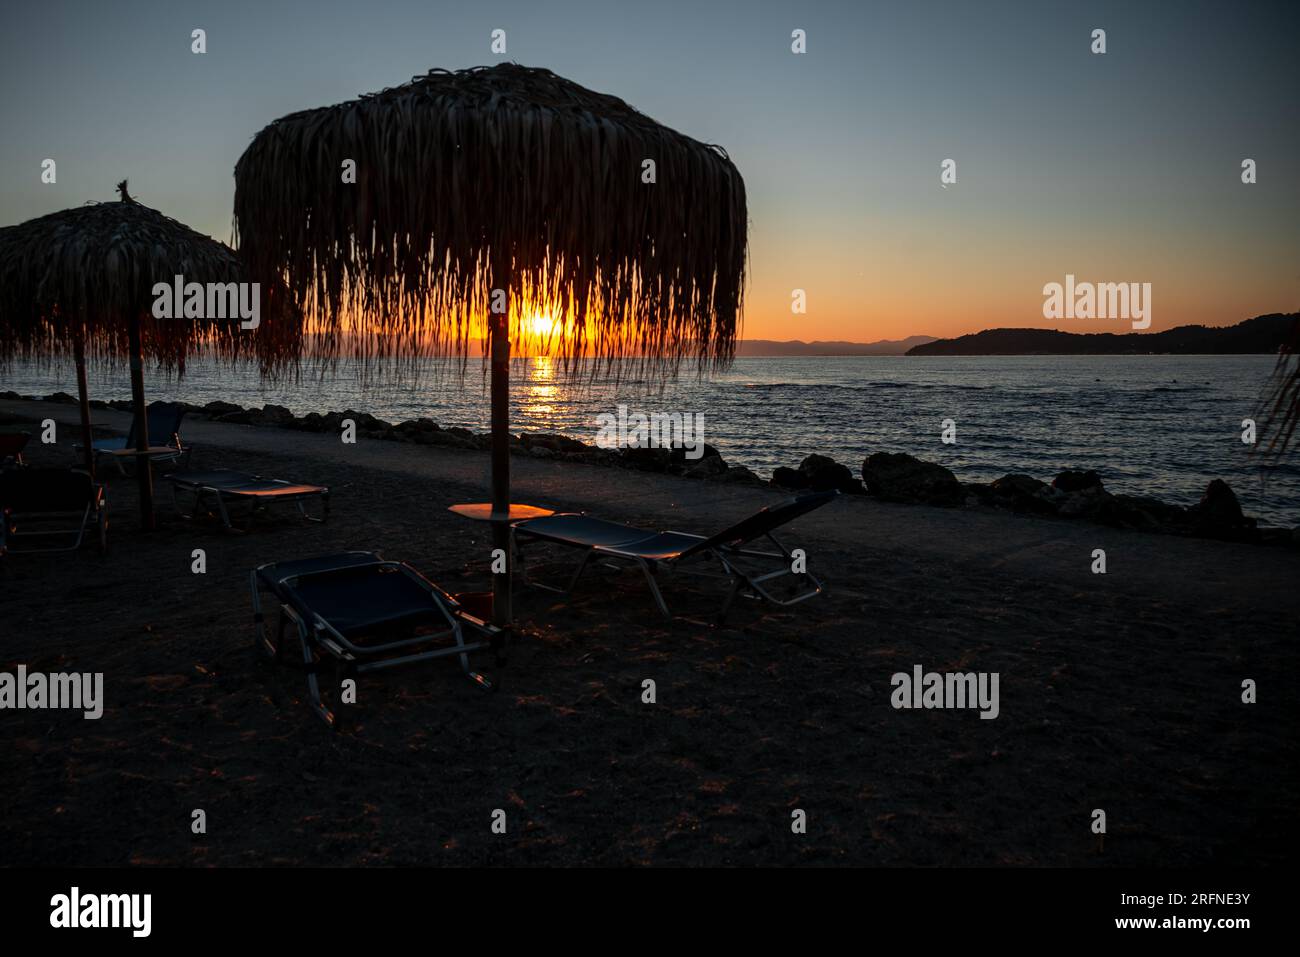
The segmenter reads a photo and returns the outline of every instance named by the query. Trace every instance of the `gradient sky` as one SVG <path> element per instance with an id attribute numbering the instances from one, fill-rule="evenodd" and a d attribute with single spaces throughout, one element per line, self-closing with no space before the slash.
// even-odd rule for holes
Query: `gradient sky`
<path id="1" fill-rule="evenodd" d="M 0 226 L 84 202 L 115 199 L 114 183 L 128 176 L 137 199 L 220 239 L 229 240 L 235 161 L 258 130 L 281 115 L 401 83 L 431 67 L 457 68 L 507 59 L 547 68 L 594 89 L 617 95 L 662 123 L 727 149 L 745 178 L 750 202 L 751 269 L 745 338 L 872 340 L 918 334 L 949 336 L 993 326 L 1037 326 L 1079 331 L 1130 331 L 1125 321 L 1044 320 L 1042 286 L 1073 273 L 1079 280 L 1152 282 L 1154 331 L 1189 322 L 1229 324 L 1260 313 L 1300 309 L 1300 3 L 858 2 L 753 2 L 582 0 L 445 3 L 432 0 L 50 3 L 8 4 L 0 38 Z M 1093 27 L 1106 29 L 1108 53 L 1097 57 L 1088 49 Z M 58 162 L 58 183 L 42 185 L 40 163 L 47 156 Z M 808 314 L 790 315 L 791 289 L 807 290 Z M 940 162 L 957 161 L 958 183 L 940 188 Z M 1255 158 L 1260 182 L 1241 185 L 1240 162 Z M 507 30 L 508 55 L 491 54 L 489 33 Z M 191 29 L 207 30 L 207 54 L 191 54 Z M 790 53 L 790 32 L 807 31 L 808 53 Z"/>

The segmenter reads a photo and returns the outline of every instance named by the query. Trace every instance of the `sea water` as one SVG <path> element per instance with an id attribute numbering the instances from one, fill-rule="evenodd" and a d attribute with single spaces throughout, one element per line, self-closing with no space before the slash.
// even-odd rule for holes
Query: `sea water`
<path id="1" fill-rule="evenodd" d="M 988 481 L 1014 471 L 1047 480 L 1066 468 L 1095 469 L 1113 492 L 1148 495 L 1185 505 L 1196 503 L 1210 479 L 1223 478 L 1232 485 L 1247 512 L 1270 524 L 1300 525 L 1300 469 L 1295 451 L 1265 474 L 1242 439 L 1243 419 L 1254 416 L 1276 360 L 1270 356 L 1140 356 L 1018 357 L 806 357 L 737 359 L 729 370 L 703 379 L 686 369 L 669 385 L 628 371 L 617 382 L 595 381 L 547 359 L 517 359 L 512 370 L 512 430 L 560 433 L 594 443 L 601 419 L 624 404 L 637 411 L 703 415 L 703 437 L 731 463 L 748 466 L 766 479 L 777 466 L 795 467 L 811 452 L 829 455 L 859 473 L 863 458 L 876 451 L 903 452 L 943 464 L 964 481 Z M 482 363 L 473 358 L 463 370 L 450 360 L 424 359 L 419 381 L 362 380 L 357 367 L 345 361 L 326 377 L 305 369 L 297 381 L 261 383 L 255 372 L 192 362 L 181 380 L 151 373 L 145 381 L 149 399 L 174 399 L 199 404 L 218 399 L 245 405 L 279 404 L 297 413 L 355 409 L 392 422 L 428 416 L 442 425 L 488 430 L 487 378 Z M 41 367 L 20 365 L 0 374 L 0 388 L 31 394 L 76 390 L 70 364 Z M 126 369 L 91 369 L 90 388 L 95 399 L 129 399 Z M 952 420 L 954 442 L 943 442 L 944 420 Z"/>

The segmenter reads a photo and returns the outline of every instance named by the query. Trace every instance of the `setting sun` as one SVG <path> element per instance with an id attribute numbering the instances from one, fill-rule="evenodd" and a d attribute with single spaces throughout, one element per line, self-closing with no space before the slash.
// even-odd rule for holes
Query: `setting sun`
<path id="1" fill-rule="evenodd" d="M 528 319 L 524 325 L 526 336 L 531 339 L 548 340 L 557 332 L 557 322 L 552 316 L 536 313 Z"/>

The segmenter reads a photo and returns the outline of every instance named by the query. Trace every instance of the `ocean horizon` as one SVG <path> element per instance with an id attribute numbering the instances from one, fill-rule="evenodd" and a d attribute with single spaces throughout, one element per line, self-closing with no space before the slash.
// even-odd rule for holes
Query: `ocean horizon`
<path id="1" fill-rule="evenodd" d="M 731 464 L 749 467 L 766 479 L 779 466 L 795 467 L 810 453 L 829 455 L 859 475 L 863 458 L 874 452 L 903 452 L 949 467 L 962 482 L 986 482 L 1014 472 L 1049 481 L 1065 468 L 1095 469 L 1111 492 L 1151 496 L 1184 506 L 1196 503 L 1212 478 L 1230 483 L 1246 511 L 1265 524 L 1300 525 L 1300 469 L 1287 458 L 1263 472 L 1242 439 L 1242 420 L 1253 416 L 1277 358 L 1265 355 L 1149 356 L 831 357 L 742 357 L 727 370 L 701 378 L 687 367 L 673 383 L 631 375 L 616 382 L 592 381 L 545 358 L 515 359 L 511 385 L 511 431 L 561 433 L 590 443 L 597 437 L 598 416 L 624 405 L 631 411 L 703 414 L 705 440 Z M 344 360 L 327 376 L 305 370 L 297 380 L 262 382 L 255 371 L 195 360 L 181 378 L 146 374 L 146 396 L 201 405 L 218 399 L 244 406 L 281 405 L 298 414 L 352 409 L 392 422 L 429 417 L 443 426 L 488 431 L 489 407 L 485 366 L 475 357 L 460 377 L 452 359 L 422 359 L 419 380 L 362 379 L 358 365 Z M 17 365 L 4 374 L 4 388 L 32 395 L 76 391 L 72 365 Z M 126 369 L 90 367 L 89 380 L 93 400 L 130 399 Z M 956 425 L 956 441 L 948 445 L 940 438 L 946 418 Z"/>

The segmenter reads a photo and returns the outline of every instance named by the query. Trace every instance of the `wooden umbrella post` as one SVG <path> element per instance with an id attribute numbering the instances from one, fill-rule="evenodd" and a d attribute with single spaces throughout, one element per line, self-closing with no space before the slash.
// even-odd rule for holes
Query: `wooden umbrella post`
<path id="1" fill-rule="evenodd" d="M 513 568 L 509 521 L 510 499 L 509 368 L 510 347 L 507 310 L 500 313 L 492 312 L 489 319 L 491 362 L 490 397 L 491 405 L 491 487 L 493 548 L 502 550 L 505 556 L 505 573 L 493 575 L 493 625 L 506 628 L 512 621 L 512 578 Z"/>
<path id="2" fill-rule="evenodd" d="M 149 443 L 148 427 L 143 380 L 143 364 L 139 317 L 132 318 L 129 329 L 129 356 L 133 406 L 137 456 L 136 466 L 139 491 L 142 527 L 146 532 L 155 529 L 151 463 L 148 455 Z"/>
<path id="3" fill-rule="evenodd" d="M 84 337 L 79 333 L 74 344 L 74 351 L 79 400 L 79 406 L 85 469 L 93 481 L 95 475 L 94 454 L 92 439 L 85 358 Z"/>

